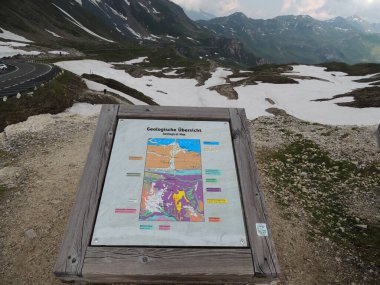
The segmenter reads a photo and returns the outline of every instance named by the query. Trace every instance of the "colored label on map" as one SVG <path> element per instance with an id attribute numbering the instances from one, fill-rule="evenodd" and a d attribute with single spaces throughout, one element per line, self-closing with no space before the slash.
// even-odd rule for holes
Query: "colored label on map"
<path id="1" fill-rule="evenodd" d="M 206 169 L 205 171 L 206 175 L 212 175 L 217 176 L 221 175 L 221 171 L 216 169 Z"/>
<path id="2" fill-rule="evenodd" d="M 153 225 L 140 225 L 140 230 L 153 230 Z"/>
<path id="3" fill-rule="evenodd" d="M 140 177 L 141 175 L 141 173 L 127 173 L 127 176 L 130 177 Z"/>
<path id="4" fill-rule="evenodd" d="M 209 222 L 221 222 L 221 218 L 219 217 L 209 217 Z"/>
<path id="5" fill-rule="evenodd" d="M 135 209 L 115 209 L 115 213 L 120 214 L 134 214 L 138 211 Z"/>
<path id="6" fill-rule="evenodd" d="M 226 199 L 207 199 L 207 203 L 210 204 L 227 204 L 228 202 L 228 200 Z"/>
<path id="7" fill-rule="evenodd" d="M 163 230 L 166 231 L 171 229 L 171 226 L 169 225 L 160 225 L 159 228 L 159 230 Z"/>
<path id="8" fill-rule="evenodd" d="M 135 160 L 136 161 L 143 160 L 143 157 L 139 156 L 129 156 L 129 160 Z"/>
<path id="9" fill-rule="evenodd" d="M 220 142 L 214 141 L 204 141 L 203 143 L 204 145 L 219 146 L 220 144 Z"/>
<path id="10" fill-rule="evenodd" d="M 147 147 L 146 161 L 139 218 L 140 221 L 170 221 L 193 222 L 205 222 L 204 211 L 203 188 L 200 140 L 194 139 L 168 139 L 152 138 L 148 140 Z"/>
<path id="11" fill-rule="evenodd" d="M 209 183 L 217 183 L 217 179 L 213 178 L 206 178 L 206 182 Z"/>
<path id="12" fill-rule="evenodd" d="M 213 153 L 219 152 L 219 149 L 214 147 L 205 147 L 204 150 L 206 152 L 215 152 Z"/>
<path id="13" fill-rule="evenodd" d="M 209 192 L 222 192 L 222 189 L 220 188 L 206 188 L 206 191 Z"/>

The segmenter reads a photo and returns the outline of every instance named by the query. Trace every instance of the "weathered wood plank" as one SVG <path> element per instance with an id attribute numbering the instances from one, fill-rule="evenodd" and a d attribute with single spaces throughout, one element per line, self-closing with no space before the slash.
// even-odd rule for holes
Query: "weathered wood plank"
<path id="1" fill-rule="evenodd" d="M 57 277 L 63 277 L 74 280 L 79 279 L 75 276 L 80 276 L 84 260 L 85 254 L 92 232 L 92 228 L 97 210 L 96 207 L 101 192 L 111 150 L 117 122 L 118 105 L 104 105 L 99 118 L 97 127 L 88 156 L 81 180 L 80 181 L 75 204 L 72 209 L 71 214 L 59 255 L 55 267 L 54 272 Z"/>
<path id="2" fill-rule="evenodd" d="M 141 118 L 148 119 L 170 119 L 193 120 L 203 120 L 207 121 L 214 120 L 225 121 L 229 120 L 229 109 L 225 108 L 210 108 L 188 107 L 168 107 L 146 106 L 133 106 L 121 105 L 119 111 L 119 118 L 133 118 L 137 119 Z"/>
<path id="3" fill-rule="evenodd" d="M 239 179 L 243 201 L 243 205 L 246 217 L 249 240 L 252 251 L 254 267 L 256 277 L 274 277 L 278 276 L 280 270 L 268 221 L 268 217 L 264 202 L 263 195 L 260 190 L 258 172 L 252 145 L 247 121 L 244 109 L 230 109 L 231 123 L 231 130 L 232 134 Z M 256 223 L 263 223 L 267 224 L 269 233 L 267 237 L 262 237 L 258 235 L 256 228 Z"/>
<path id="4" fill-rule="evenodd" d="M 251 251 L 249 248 L 232 249 L 162 248 L 129 248 L 121 247 L 117 248 L 97 247 L 88 247 L 82 272 L 83 278 L 88 281 L 95 282 L 157 282 L 201 282 L 211 283 L 244 282 L 248 283 L 253 281 L 254 275 Z"/>

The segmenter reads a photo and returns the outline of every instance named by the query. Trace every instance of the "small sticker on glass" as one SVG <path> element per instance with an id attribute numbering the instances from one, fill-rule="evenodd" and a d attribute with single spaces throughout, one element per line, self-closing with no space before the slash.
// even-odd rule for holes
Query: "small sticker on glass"
<path id="1" fill-rule="evenodd" d="M 268 235 L 267 225 L 264 223 L 257 223 L 256 226 L 256 228 L 258 236 L 263 237 L 267 237 Z"/>

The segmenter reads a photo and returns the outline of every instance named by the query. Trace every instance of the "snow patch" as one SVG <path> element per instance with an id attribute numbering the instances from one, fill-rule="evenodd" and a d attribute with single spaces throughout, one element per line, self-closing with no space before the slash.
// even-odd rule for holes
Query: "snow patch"
<path id="1" fill-rule="evenodd" d="M 82 116 L 87 117 L 95 116 L 99 114 L 101 110 L 102 105 L 94 105 L 87 103 L 74 103 L 74 105 L 66 110 L 65 112 Z"/>
<path id="2" fill-rule="evenodd" d="M 231 83 L 232 82 L 235 82 L 249 78 L 247 77 L 240 77 L 238 78 L 230 78 Z"/>
<path id="3" fill-rule="evenodd" d="M 107 4 L 106 5 L 112 12 L 112 13 L 126 21 L 128 20 L 128 18 L 111 7 Z"/>
<path id="4" fill-rule="evenodd" d="M 140 2 L 139 1 L 139 5 L 147 10 L 147 11 L 150 15 L 150 11 L 149 8 L 145 6 L 145 5 Z"/>
<path id="5" fill-rule="evenodd" d="M 126 27 L 135 37 L 140 38 L 141 38 L 141 35 L 132 29 L 131 27 L 127 26 Z"/>
<path id="6" fill-rule="evenodd" d="M 51 51 L 47 52 L 50 54 L 59 55 L 61 54 L 62 55 L 69 55 L 69 53 L 65 51 L 62 51 L 56 50 L 55 51 Z"/>
<path id="7" fill-rule="evenodd" d="M 31 43 L 32 41 L 27 39 L 24 37 L 18 35 L 2 28 L 0 26 L 0 38 L 17 41 Z"/>
<path id="8" fill-rule="evenodd" d="M 1 46 L 0 44 L 0 58 L 7 57 L 11 57 L 19 54 L 22 55 L 37 55 L 41 54 L 41 52 L 35 51 L 27 51 L 19 49 L 16 49 L 10 46 Z"/>
<path id="9" fill-rule="evenodd" d="M 93 60 L 83 60 L 81 61 L 69 61 L 56 63 L 57 65 L 76 74 L 81 75 L 91 70 L 98 75 L 116 80 L 147 95 L 160 105 L 167 106 L 187 106 L 241 108 L 245 108 L 249 119 L 254 119 L 260 116 L 270 116 L 265 110 L 272 107 L 283 109 L 289 114 L 301 119 L 308 121 L 332 125 L 374 125 L 380 123 L 380 113 L 379 108 L 366 108 L 362 109 L 338 106 L 334 103 L 340 100 L 317 102 L 312 100 L 324 98 L 331 98 L 335 95 L 348 93 L 354 89 L 368 87 L 369 83 L 359 83 L 353 81 L 362 78 L 371 76 L 353 77 L 342 73 L 334 72 L 335 76 L 320 67 L 310 66 L 294 66 L 294 73 L 306 76 L 311 76 L 328 80 L 328 81 L 296 79 L 300 84 L 277 84 L 261 83 L 253 85 L 234 87 L 239 96 L 238 100 L 231 100 L 207 88 L 221 84 L 226 84 L 225 78 L 233 73 L 227 69 L 217 68 L 210 79 L 202 86 L 197 86 L 198 82 L 194 79 L 174 78 L 159 78 L 152 75 L 136 78 L 121 70 L 114 69 L 111 64 Z M 272 106 L 265 98 L 270 98 L 276 103 Z"/>
<path id="10" fill-rule="evenodd" d="M 230 70 L 218 67 L 216 70 L 212 75 L 212 77 L 205 82 L 205 87 L 208 88 L 214 86 L 225 84 L 226 84 L 226 79 L 228 76 L 234 74 Z"/>
<path id="11" fill-rule="evenodd" d="M 13 42 L 6 42 L 0 41 L 0 46 L 4 46 L 19 47 L 24 47 L 29 45 L 25 43 Z"/>
<path id="12" fill-rule="evenodd" d="M 145 62 L 149 62 L 148 57 L 140 57 L 138 58 L 122 62 L 117 62 L 111 64 L 116 64 L 131 65 Z"/>
<path id="13" fill-rule="evenodd" d="M 69 18 L 67 18 L 67 19 L 74 24 L 88 33 L 98 38 L 108 42 L 114 43 L 114 41 L 107 39 L 99 35 L 98 35 L 84 26 L 79 22 L 76 20 L 69 14 L 61 8 L 55 4 L 53 2 L 52 4 Z M 93 1 L 94 0 L 90 1 L 93 2 Z"/>
<path id="14" fill-rule="evenodd" d="M 63 37 L 47 29 L 44 30 L 49 33 L 55 37 L 59 38 L 63 38 Z"/>

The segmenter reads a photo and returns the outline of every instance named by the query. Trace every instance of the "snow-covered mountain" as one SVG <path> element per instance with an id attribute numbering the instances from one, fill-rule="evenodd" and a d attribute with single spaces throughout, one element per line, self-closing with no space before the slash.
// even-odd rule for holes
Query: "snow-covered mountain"
<path id="1" fill-rule="evenodd" d="M 139 43 L 152 48 L 161 47 L 172 47 L 184 55 L 193 57 L 206 56 L 231 60 L 251 65 L 255 63 L 257 59 L 254 55 L 246 51 L 237 40 L 215 35 L 188 18 L 181 7 L 168 0 L 45 0 L 1 0 L 0 5 L 0 27 L 24 36 L 39 44 L 58 46 L 67 45 L 83 50 L 87 50 L 107 46 L 107 49 L 134 46 Z"/>
<path id="2" fill-rule="evenodd" d="M 347 19 L 340 17 L 326 21 L 321 21 L 306 15 L 296 16 L 280 16 L 272 19 L 264 20 L 253 19 L 249 18 L 242 13 L 236 13 L 226 17 L 215 18 L 209 21 L 198 21 L 199 24 L 205 27 L 217 35 L 221 35 L 241 41 L 248 50 L 252 52 L 257 56 L 263 58 L 265 62 L 286 63 L 291 62 L 314 63 L 329 61 L 342 61 L 351 63 L 364 62 L 380 62 L 380 34 L 374 33 L 376 25 L 371 25 L 371 29 L 367 26 L 365 21 L 355 17 Z"/>
<path id="3" fill-rule="evenodd" d="M 96 40 L 120 42 L 129 39 L 145 40 L 155 41 L 163 36 L 177 37 L 183 35 L 197 35 L 202 33 L 202 29 L 187 17 L 179 6 L 167 0 L 157 0 L 153 1 L 145 0 L 35 0 L 5 0 L 0 2 L 1 24 L 4 28 L 8 28 L 27 35 L 35 40 L 47 35 L 42 27 L 57 33 L 61 32 L 63 38 L 74 39 L 86 36 Z"/>
<path id="4" fill-rule="evenodd" d="M 329 21 L 319 21 L 309 16 L 283 16 L 267 20 L 250 19 L 240 12 L 230 16 L 198 21 L 191 20 L 180 6 L 168 0 L 1 0 L 0 5 L 0 28 L 22 36 L 38 44 L 56 49 L 64 46 L 73 47 L 85 53 L 90 50 L 127 50 L 139 52 L 143 49 L 169 48 L 182 55 L 192 58 L 210 58 L 218 61 L 238 63 L 249 66 L 259 63 L 286 63 L 290 62 L 307 63 L 318 63 L 328 61 L 342 61 L 350 63 L 365 62 L 380 62 L 380 34 L 376 33 L 378 26 L 366 22 L 358 17 L 345 19 L 339 17 Z"/>
<path id="5" fill-rule="evenodd" d="M 363 32 L 368 33 L 375 33 L 380 34 L 380 23 L 372 23 L 365 20 L 359 16 L 355 15 L 345 19 L 352 27 L 357 29 Z"/>

